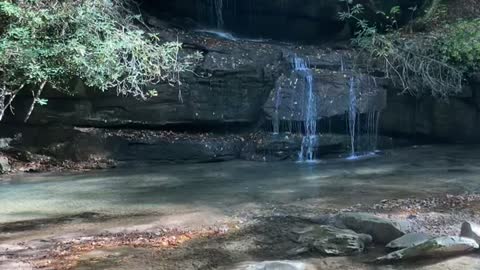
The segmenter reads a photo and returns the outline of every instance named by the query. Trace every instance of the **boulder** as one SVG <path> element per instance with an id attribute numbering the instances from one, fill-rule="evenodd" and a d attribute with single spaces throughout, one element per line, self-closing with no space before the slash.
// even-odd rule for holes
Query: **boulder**
<path id="1" fill-rule="evenodd" d="M 473 239 L 453 236 L 445 236 L 432 239 L 412 247 L 402 249 L 376 259 L 377 262 L 385 262 L 405 260 L 424 258 L 443 257 L 464 254 L 479 248 L 479 245 Z"/>
<path id="2" fill-rule="evenodd" d="M 5 157 L 0 155 L 0 174 L 8 173 L 11 169 L 8 158 Z"/>
<path id="3" fill-rule="evenodd" d="M 397 222 L 391 220 L 380 218 L 370 214 L 364 213 L 344 213 L 336 215 L 336 219 L 341 222 L 348 228 L 358 233 L 362 233 L 367 234 L 372 236 L 375 243 L 385 244 L 398 238 L 405 234 L 405 229 Z"/>
<path id="4" fill-rule="evenodd" d="M 290 74 L 280 76 L 277 81 L 275 89 L 271 92 L 270 96 L 264 106 L 264 111 L 269 119 L 279 118 L 279 120 L 302 121 L 305 119 L 307 97 L 308 97 L 305 75 L 297 72 L 292 71 Z M 316 118 L 319 119 L 345 114 L 349 109 L 351 101 L 350 88 L 351 79 L 354 75 L 331 71 L 321 70 L 312 70 L 312 80 L 313 94 L 315 97 L 317 112 Z M 384 109 L 386 105 L 386 91 L 377 84 L 374 78 L 364 75 L 359 76 L 357 75 L 354 80 L 356 100 L 356 109 L 361 113 L 380 111 Z"/>
<path id="5" fill-rule="evenodd" d="M 470 238 L 474 240 L 479 244 L 480 244 L 480 226 L 471 222 L 464 222 L 461 227 L 461 231 L 460 236 Z"/>
<path id="6" fill-rule="evenodd" d="M 250 262 L 242 263 L 232 268 L 228 268 L 229 270 L 233 269 L 234 270 L 314 270 L 318 268 L 310 264 L 298 261 L 265 261 L 263 262 Z"/>
<path id="7" fill-rule="evenodd" d="M 429 239 L 433 238 L 432 236 L 425 233 L 410 233 L 392 241 L 386 245 L 387 248 L 392 249 L 402 249 L 412 247 L 422 243 L 429 240 Z"/>
<path id="8" fill-rule="evenodd" d="M 309 250 L 302 249 L 302 251 L 316 251 L 326 255 L 330 255 L 337 256 L 357 254 L 363 252 L 365 248 L 372 240 L 371 236 L 363 234 L 358 234 L 351 230 L 345 229 L 340 229 L 332 226 L 324 225 L 316 225 L 294 232 L 299 235 L 297 241 L 303 245 L 301 246 L 307 246 Z"/>

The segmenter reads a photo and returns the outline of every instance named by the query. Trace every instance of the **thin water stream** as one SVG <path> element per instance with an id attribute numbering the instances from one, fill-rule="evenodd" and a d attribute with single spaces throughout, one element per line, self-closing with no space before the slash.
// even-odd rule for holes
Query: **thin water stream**
<path id="1" fill-rule="evenodd" d="M 294 71 L 301 75 L 305 79 L 304 100 L 304 110 L 303 114 L 304 120 L 304 135 L 299 156 L 299 161 L 303 161 L 310 162 L 315 160 L 315 149 L 317 145 L 318 136 L 317 131 L 317 109 L 316 96 L 314 92 L 314 85 L 312 72 L 308 66 L 308 64 L 306 60 L 297 56 L 295 56 L 293 61 Z"/>

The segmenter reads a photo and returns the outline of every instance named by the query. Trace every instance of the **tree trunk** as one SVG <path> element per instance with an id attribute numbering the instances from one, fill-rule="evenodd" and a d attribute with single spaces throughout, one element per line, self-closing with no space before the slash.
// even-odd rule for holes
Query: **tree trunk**
<path id="1" fill-rule="evenodd" d="M 45 81 L 43 82 L 42 82 L 37 93 L 33 95 L 33 100 L 29 110 L 24 120 L 25 124 L 27 122 L 30 117 L 32 113 L 36 103 L 39 99 L 42 92 L 47 82 Z"/>
<path id="2" fill-rule="evenodd" d="M 0 90 L 0 122 L 2 121 L 4 114 L 4 113 L 6 109 L 6 91 L 5 87 L 2 87 Z"/>

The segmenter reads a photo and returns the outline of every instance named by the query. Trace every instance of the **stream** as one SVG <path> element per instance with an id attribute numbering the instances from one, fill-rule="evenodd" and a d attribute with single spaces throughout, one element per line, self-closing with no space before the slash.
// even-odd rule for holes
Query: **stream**
<path id="1" fill-rule="evenodd" d="M 70 241 L 91 241 L 89 235 L 107 235 L 111 242 L 103 248 L 87 252 L 71 262 L 64 258 L 62 267 L 54 267 L 50 269 L 240 269 L 233 266 L 248 261 L 290 259 L 287 252 L 292 242 L 287 237 L 290 230 L 303 222 L 295 217 L 307 217 L 360 205 L 372 205 L 385 200 L 442 196 L 446 194 L 472 194 L 480 192 L 480 164 L 479 147 L 465 146 L 431 146 L 427 145 L 394 149 L 354 160 L 342 158 L 308 162 L 273 162 L 269 163 L 238 161 L 215 163 L 174 165 L 140 164 L 108 170 L 76 173 L 22 174 L 3 177 L 0 185 L 0 269 L 33 269 L 25 261 L 40 261 L 49 255 L 58 243 L 73 243 Z M 363 262 L 384 251 L 371 250 L 365 256 L 343 257 L 300 257 L 302 261 L 318 266 L 329 265 L 326 269 L 473 269 L 480 261 L 477 255 L 459 257 L 452 260 L 428 262 L 407 266 L 379 268 L 368 266 Z M 134 240 L 149 232 L 158 232 L 160 228 L 173 228 L 195 232 L 215 228 L 225 231 L 225 236 L 193 240 L 177 249 L 152 250 L 115 244 L 118 234 Z M 451 232 L 457 233 L 459 221 L 466 217 L 462 212 L 457 215 L 428 212 L 421 219 L 425 222 L 446 220 Z M 2 252 L 8 255 L 2 259 Z"/>

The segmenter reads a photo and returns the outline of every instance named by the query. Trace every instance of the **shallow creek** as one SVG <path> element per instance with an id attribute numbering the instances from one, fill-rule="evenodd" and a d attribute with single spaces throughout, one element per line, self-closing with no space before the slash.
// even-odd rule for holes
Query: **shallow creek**
<path id="1" fill-rule="evenodd" d="M 480 193 L 480 147 L 464 146 L 419 146 L 386 151 L 375 156 L 352 161 L 339 158 L 311 163 L 278 162 L 272 163 L 258 163 L 238 161 L 221 163 L 174 165 L 145 164 L 111 170 L 72 174 L 26 174 L 3 177 L 0 182 L 0 229 L 0 244 L 13 245 L 19 241 L 34 241 L 40 239 L 66 239 L 103 232 L 139 231 L 162 227 L 198 228 L 236 222 L 245 223 L 254 218 L 263 218 L 255 226 L 271 227 L 273 231 L 278 226 L 289 226 L 276 221 L 269 225 L 264 217 L 297 216 L 308 216 L 356 205 L 370 205 L 385 199 L 423 198 L 448 194 Z M 238 233 L 234 236 L 220 241 L 197 240 L 176 251 L 161 251 L 156 255 L 149 250 L 123 248 L 85 255 L 78 269 L 221 269 L 246 260 L 271 259 L 285 259 L 289 256 L 271 254 L 275 249 L 265 252 L 246 249 L 252 245 L 248 241 L 258 240 L 258 235 Z M 329 258 L 319 259 L 314 257 L 301 259 L 328 266 L 320 269 L 360 269 L 362 258 Z M 473 265 L 480 265 L 480 259 L 475 255 L 463 260 L 456 259 L 446 262 L 414 266 L 423 269 L 475 269 Z M 373 269 L 413 269 L 413 266 L 391 268 L 372 268 Z M 225 264 L 215 262 L 225 255 Z M 91 257 L 103 257 L 91 263 Z M 222 249 L 226 254 L 217 254 Z"/>

